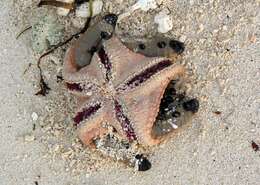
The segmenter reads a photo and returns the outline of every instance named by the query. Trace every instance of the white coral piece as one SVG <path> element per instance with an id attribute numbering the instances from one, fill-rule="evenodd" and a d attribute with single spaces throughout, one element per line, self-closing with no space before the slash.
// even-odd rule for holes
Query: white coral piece
<path id="1" fill-rule="evenodd" d="M 144 11 L 148 11 L 148 10 L 157 8 L 157 4 L 155 0 L 138 0 L 137 3 L 132 6 L 132 9 L 137 10 L 135 9 L 140 9 Z"/>
<path id="2" fill-rule="evenodd" d="M 76 16 L 79 17 L 89 17 L 90 15 L 89 3 L 85 3 L 83 4 L 77 8 L 76 12 Z M 103 6 L 103 4 L 102 0 L 96 0 L 94 1 L 93 2 L 93 16 L 98 15 L 100 13 L 101 13 Z"/>
<path id="3" fill-rule="evenodd" d="M 155 23 L 159 24 L 158 25 L 158 32 L 162 33 L 166 33 L 172 29 L 173 27 L 173 22 L 172 18 L 168 15 L 166 11 L 162 11 L 160 12 L 156 15 L 154 19 Z"/>
<path id="4" fill-rule="evenodd" d="M 142 11 L 147 11 L 151 9 L 156 9 L 158 6 L 156 0 L 138 0 L 134 5 L 130 7 L 127 11 L 119 16 L 118 21 L 119 21 L 125 18 L 126 17 L 130 16 L 133 12 L 139 9 L 144 10 Z"/>

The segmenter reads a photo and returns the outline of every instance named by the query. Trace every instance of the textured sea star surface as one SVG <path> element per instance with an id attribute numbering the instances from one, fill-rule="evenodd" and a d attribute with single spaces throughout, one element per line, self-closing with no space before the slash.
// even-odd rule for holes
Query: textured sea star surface
<path id="1" fill-rule="evenodd" d="M 184 70 L 182 66 L 176 65 L 168 58 L 158 57 L 148 57 L 134 52 L 125 47 L 117 37 L 113 37 L 104 43 L 101 49 L 95 53 L 90 64 L 84 67 L 79 69 L 75 60 L 75 47 L 71 47 L 67 52 L 64 64 L 64 77 L 68 90 L 78 98 L 79 107 L 75 116 L 74 121 L 78 128 L 78 133 L 81 140 L 87 145 L 91 145 L 96 138 L 102 137 L 109 131 L 105 125 L 113 127 L 115 131 L 124 139 L 131 141 L 137 140 L 137 142 L 146 145 L 153 145 L 159 143 L 163 138 L 155 136 L 153 132 L 154 123 L 159 110 L 160 102 L 164 92 L 169 82 L 173 79 L 183 74 Z"/>

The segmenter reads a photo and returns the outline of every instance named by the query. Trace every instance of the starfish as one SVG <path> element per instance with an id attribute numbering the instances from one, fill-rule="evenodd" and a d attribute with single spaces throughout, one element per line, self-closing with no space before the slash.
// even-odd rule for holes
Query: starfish
<path id="1" fill-rule="evenodd" d="M 109 132 L 108 128 L 103 125 L 108 125 L 114 128 L 114 129 L 122 139 L 126 139 L 131 142 L 136 140 L 140 144 L 149 146 L 157 144 L 164 140 L 163 136 L 157 137 L 153 132 L 153 128 L 159 109 L 162 97 L 167 86 L 170 81 L 184 74 L 184 67 L 177 65 L 168 58 L 162 57 L 148 57 L 130 50 L 116 37 L 114 36 L 105 42 L 99 50 L 94 54 L 90 64 L 79 69 L 77 65 L 75 53 L 76 48 L 74 45 L 67 51 L 64 63 L 64 77 L 68 90 L 77 97 L 79 106 L 74 119 L 77 129 L 79 137 L 85 145 L 93 146 L 94 139 L 103 137 Z"/>

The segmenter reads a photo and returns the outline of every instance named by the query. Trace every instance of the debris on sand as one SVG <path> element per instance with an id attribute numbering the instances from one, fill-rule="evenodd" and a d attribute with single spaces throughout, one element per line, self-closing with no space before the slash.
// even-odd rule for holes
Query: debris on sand
<path id="1" fill-rule="evenodd" d="M 251 141 L 251 145 L 253 149 L 255 152 L 259 151 L 259 145 L 253 141 Z"/>

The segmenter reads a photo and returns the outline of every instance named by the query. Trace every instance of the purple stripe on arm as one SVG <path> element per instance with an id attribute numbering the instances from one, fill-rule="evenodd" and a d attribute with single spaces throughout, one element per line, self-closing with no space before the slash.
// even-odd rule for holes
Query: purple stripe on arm
<path id="1" fill-rule="evenodd" d="M 82 92 L 83 90 L 83 89 L 80 85 L 79 83 L 66 83 L 67 88 L 72 91 L 77 91 Z"/>
<path id="2" fill-rule="evenodd" d="M 120 122 L 121 126 L 127 137 L 129 141 L 136 140 L 137 138 L 133 128 L 130 121 L 126 115 L 124 114 L 122 106 L 121 106 L 117 100 L 114 101 L 115 105 L 115 112 L 117 120 Z"/>
<path id="3" fill-rule="evenodd" d="M 146 69 L 140 73 L 135 76 L 131 79 L 125 84 L 126 88 L 128 87 L 132 88 L 138 86 L 142 83 L 146 81 L 152 76 L 173 64 L 172 63 L 170 60 L 164 60 Z"/>
<path id="4" fill-rule="evenodd" d="M 107 54 L 104 48 L 103 47 L 98 51 L 98 55 L 102 64 L 103 64 L 106 70 L 106 78 L 108 82 L 110 79 L 110 75 L 112 66 L 109 59 Z"/>
<path id="5" fill-rule="evenodd" d="M 82 111 L 77 113 L 73 120 L 74 120 L 75 124 L 76 125 L 77 125 L 84 120 L 85 120 L 90 117 L 90 116 L 94 114 L 101 108 L 101 104 L 99 103 L 97 104 L 95 104 L 95 105 L 84 108 Z"/>

